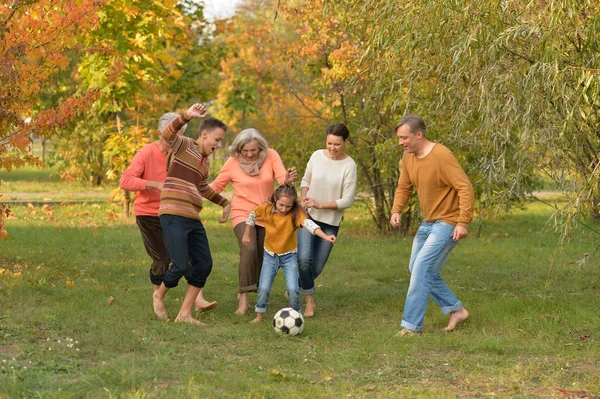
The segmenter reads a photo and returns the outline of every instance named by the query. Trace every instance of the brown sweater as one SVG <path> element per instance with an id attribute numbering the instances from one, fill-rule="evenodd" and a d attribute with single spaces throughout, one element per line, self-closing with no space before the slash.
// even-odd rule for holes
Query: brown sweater
<path id="1" fill-rule="evenodd" d="M 455 225 L 467 227 L 472 218 L 474 199 L 474 194 L 472 185 L 456 158 L 449 149 L 442 145 L 436 143 L 430 153 L 423 158 L 418 158 L 413 154 L 404 154 L 402 161 L 402 167 L 391 213 L 401 213 L 415 187 L 417 191 L 423 217 L 428 222 L 441 221 Z"/>
<path id="2" fill-rule="evenodd" d="M 209 158 L 202 151 L 196 141 L 190 138 L 176 135 L 178 131 L 190 120 L 185 111 L 167 127 L 161 134 L 172 149 L 172 155 L 160 199 L 159 216 L 164 214 L 175 215 L 197 220 L 201 220 L 199 214 L 202 208 L 202 196 L 217 205 L 226 206 L 230 202 L 208 186 Z"/>

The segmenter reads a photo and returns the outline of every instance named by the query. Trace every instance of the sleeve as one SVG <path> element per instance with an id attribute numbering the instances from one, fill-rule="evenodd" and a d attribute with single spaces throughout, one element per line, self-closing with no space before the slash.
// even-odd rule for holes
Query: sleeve
<path id="1" fill-rule="evenodd" d="M 287 175 L 287 171 L 283 164 L 282 160 L 279 154 L 272 149 L 267 150 L 272 158 L 272 164 L 274 176 L 278 183 L 280 185 L 284 184 Z"/>
<path id="2" fill-rule="evenodd" d="M 406 165 L 406 161 L 404 158 L 402 161 L 402 167 L 397 186 L 395 194 L 392 208 L 391 213 L 401 213 L 413 191 L 413 186 L 410 180 L 409 174 Z"/>
<path id="3" fill-rule="evenodd" d="M 224 207 L 230 204 L 229 200 L 222 196 L 214 190 L 208 185 L 208 180 L 207 175 L 202 175 L 204 176 L 198 185 L 197 185 L 199 193 L 205 198 L 210 201 L 220 206 Z M 206 173 L 208 174 L 209 165 L 207 163 L 206 168 L 207 166 Z"/>
<path id="4" fill-rule="evenodd" d="M 143 153 L 141 150 L 136 153 L 129 166 L 123 173 L 121 177 L 119 182 L 120 188 L 130 191 L 142 191 L 146 189 L 146 180 L 140 177 L 144 174 L 145 168 L 145 158 Z"/>
<path id="5" fill-rule="evenodd" d="M 256 214 L 253 210 L 249 215 L 247 220 L 246 223 L 247 225 L 254 226 L 256 225 Z"/>
<path id="6" fill-rule="evenodd" d="M 176 134 L 186 123 L 188 123 L 191 119 L 185 110 L 179 117 L 173 120 L 160 134 L 162 138 L 166 141 L 169 146 L 173 151 L 176 155 L 181 150 L 184 139 L 190 139 Z"/>
<path id="7" fill-rule="evenodd" d="M 342 187 L 342 197 L 336 201 L 338 209 L 344 209 L 348 208 L 353 204 L 355 196 L 357 181 L 357 168 L 355 163 L 353 161 L 352 165 L 344 175 Z"/>
<path id="8" fill-rule="evenodd" d="M 301 188 L 306 187 L 310 188 L 310 186 L 312 175 L 312 170 L 314 162 L 313 158 L 315 153 L 313 153 L 310 158 L 307 164 L 307 165 L 303 178 L 302 177 Z"/>
<path id="9" fill-rule="evenodd" d="M 209 186 L 211 188 L 218 193 L 224 192 L 223 191 L 231 181 L 231 177 L 230 168 L 231 164 L 235 159 L 231 156 L 225 163 L 222 168 L 218 175 L 215 179 Z"/>
<path id="10" fill-rule="evenodd" d="M 459 216 L 457 224 L 458 226 L 467 227 L 472 219 L 474 203 L 474 192 L 472 184 L 456 158 L 450 151 L 446 159 L 444 160 L 443 165 L 440 169 L 441 178 L 444 182 L 452 187 L 457 191 L 459 200 Z"/>
<path id="11" fill-rule="evenodd" d="M 320 228 L 315 222 L 310 219 L 306 218 L 301 224 L 302 227 L 307 230 L 312 234 L 314 235 L 315 234 L 315 230 Z"/>

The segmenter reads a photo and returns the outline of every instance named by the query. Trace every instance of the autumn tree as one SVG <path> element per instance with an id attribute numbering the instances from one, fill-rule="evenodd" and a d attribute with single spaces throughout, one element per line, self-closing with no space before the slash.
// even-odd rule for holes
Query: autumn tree
<path id="1" fill-rule="evenodd" d="M 103 1 L 71 0 L 54 0 L 22 1 L 15 0 L 0 3 L 0 79 L 3 83 L 0 87 L 0 167 L 10 171 L 14 168 L 26 165 L 38 165 L 40 160 L 31 153 L 31 134 L 51 135 L 56 126 L 63 126 L 90 107 L 97 96 L 96 90 L 83 90 L 50 107 L 39 107 L 39 97 L 56 73 L 67 68 L 69 64 L 68 52 L 78 48 L 78 36 L 80 32 L 94 28 L 98 22 L 97 10 L 102 6 Z M 3 220 L 4 210 L 3 205 L 0 210 L 0 237 L 6 237 Z"/>

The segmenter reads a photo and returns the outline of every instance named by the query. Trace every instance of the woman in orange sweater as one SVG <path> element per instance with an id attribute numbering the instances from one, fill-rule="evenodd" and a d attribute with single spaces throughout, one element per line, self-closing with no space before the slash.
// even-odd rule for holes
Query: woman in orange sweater
<path id="1" fill-rule="evenodd" d="M 273 190 L 275 180 L 278 184 L 293 183 L 297 177 L 296 168 L 286 170 L 278 153 L 274 150 L 269 148 L 267 142 L 257 130 L 252 128 L 242 130 L 236 137 L 229 148 L 230 156 L 222 168 L 219 174 L 210 186 L 218 193 L 222 192 L 230 182 L 233 187 L 234 191 L 231 203 L 231 216 L 234 233 L 237 239 L 240 250 L 240 259 L 238 269 L 239 279 L 238 308 L 235 313 L 242 316 L 248 308 L 248 293 L 257 291 L 263 256 L 263 248 L 265 236 L 265 230 L 260 222 L 249 231 L 250 242 L 248 246 L 242 245 L 242 239 L 246 226 L 248 215 L 258 206 L 266 202 Z"/>

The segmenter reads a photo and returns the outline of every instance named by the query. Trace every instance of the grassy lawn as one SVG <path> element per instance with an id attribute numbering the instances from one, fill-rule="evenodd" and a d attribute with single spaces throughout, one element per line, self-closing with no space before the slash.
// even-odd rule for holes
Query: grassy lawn
<path id="1" fill-rule="evenodd" d="M 443 270 L 446 280 L 473 315 L 452 334 L 439 332 L 448 321 L 431 302 L 423 336 L 396 338 L 409 279 L 407 265 L 412 239 L 381 238 L 374 235 L 367 215 L 357 205 L 349 212 L 325 271 L 317 282 L 317 316 L 309 320 L 301 337 L 279 337 L 268 324 L 249 325 L 254 313 L 235 317 L 238 250 L 230 224 L 218 225 L 220 210 L 209 203 L 203 213 L 214 259 L 214 268 L 206 288 L 206 298 L 220 301 L 215 311 L 197 316 L 207 324 L 203 327 L 161 322 L 153 317 L 147 257 L 134 219 L 122 219 L 119 204 L 67 204 L 43 207 L 12 205 L 13 216 L 7 220 L 8 240 L 0 242 L 0 397 L 79 398 L 217 398 L 226 397 L 259 398 L 293 397 L 314 398 L 379 398 L 402 397 L 435 398 L 467 397 L 540 398 L 598 398 L 600 390 L 600 272 L 597 252 L 589 252 L 598 237 L 584 234 L 561 249 L 554 234 L 544 229 L 551 211 L 537 203 L 485 224 L 480 237 L 471 237 L 457 246 Z M 267 317 L 286 305 L 282 273 L 277 277 Z M 167 294 L 167 308 L 174 317 L 184 294 L 183 283 Z"/>

